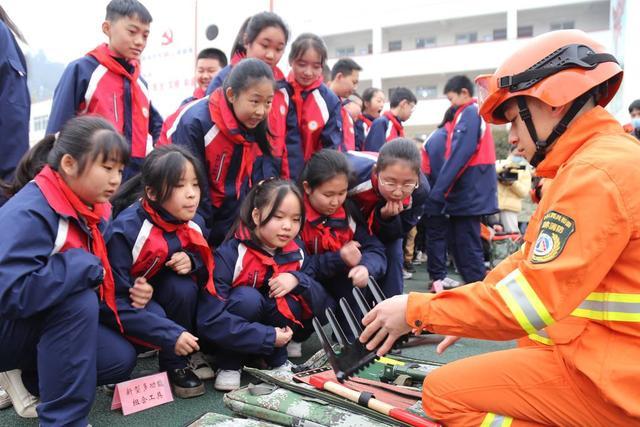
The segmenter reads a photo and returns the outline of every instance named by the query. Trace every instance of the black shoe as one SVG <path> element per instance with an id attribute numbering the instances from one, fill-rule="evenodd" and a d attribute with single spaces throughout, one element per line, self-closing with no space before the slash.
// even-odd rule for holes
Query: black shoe
<path id="1" fill-rule="evenodd" d="M 414 266 L 411 262 L 404 262 L 403 266 L 404 270 L 411 273 L 415 273 L 416 271 L 415 267 Z"/>
<path id="2" fill-rule="evenodd" d="M 203 383 L 191 369 L 183 368 L 179 369 L 170 370 L 167 372 L 169 380 L 173 386 L 174 392 L 179 398 L 189 398 L 199 396 L 205 394 L 205 388 Z"/>

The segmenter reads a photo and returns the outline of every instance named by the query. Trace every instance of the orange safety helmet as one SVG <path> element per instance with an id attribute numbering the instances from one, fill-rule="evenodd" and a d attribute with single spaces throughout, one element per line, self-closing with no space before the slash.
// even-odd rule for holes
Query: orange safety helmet
<path id="1" fill-rule="evenodd" d="M 617 91 L 621 82 L 623 72 L 614 56 L 606 53 L 606 49 L 581 30 L 562 30 L 546 33 L 535 38 L 512 54 L 492 75 L 481 75 L 476 78 L 476 82 L 480 107 L 480 114 L 486 122 L 497 124 L 506 123 L 501 106 L 508 100 L 515 97 L 526 96 L 534 97 L 551 106 L 558 107 L 566 104 L 607 82 L 595 95 L 597 104 L 604 106 L 610 101 Z"/>

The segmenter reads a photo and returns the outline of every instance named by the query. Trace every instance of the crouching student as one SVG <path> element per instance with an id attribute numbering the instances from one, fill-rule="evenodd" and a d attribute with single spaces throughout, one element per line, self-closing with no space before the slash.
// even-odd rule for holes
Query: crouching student
<path id="1" fill-rule="evenodd" d="M 214 290 L 208 289 L 201 293 L 198 308 L 198 331 L 203 340 L 217 346 L 217 365 L 219 369 L 214 386 L 218 390 L 228 391 L 240 387 L 241 368 L 251 356 L 261 356 L 269 366 L 287 368 L 291 366 L 288 360 L 286 347 L 294 331 L 302 326 L 303 321 L 310 318 L 326 297 L 321 285 L 304 273 L 307 264 L 302 243 L 296 238 L 304 221 L 302 196 L 295 185 L 287 181 L 272 179 L 257 184 L 243 201 L 239 219 L 229 237 L 215 252 Z"/>
<path id="2" fill-rule="evenodd" d="M 171 145 L 158 148 L 149 154 L 143 163 L 141 175 L 127 182 L 116 198 L 126 197 L 129 192 L 141 189 L 142 198 L 120 213 L 110 225 L 106 233 L 107 247 L 115 278 L 118 313 L 127 336 L 133 343 L 159 349 L 159 365 L 161 372 L 166 370 L 176 395 L 182 398 L 196 397 L 205 393 L 204 384 L 188 366 L 187 355 L 199 350 L 198 338 L 193 335 L 198 291 L 201 286 L 212 287 L 213 257 L 199 226 L 193 221 L 200 198 L 200 184 L 205 177 L 196 158 L 183 148 Z M 129 296 L 137 293 L 140 287 L 153 286 L 153 298 L 146 304 L 131 303 Z M 105 320 L 115 324 L 110 313 L 103 310 Z"/>
<path id="3" fill-rule="evenodd" d="M 351 172 L 349 162 L 344 154 L 335 150 L 325 149 L 314 154 L 306 165 L 301 179 L 304 192 L 305 220 L 301 236 L 314 269 L 314 276 L 325 288 L 335 301 L 345 297 L 354 311 L 358 313 L 352 293 L 353 287 L 365 288 L 370 275 L 377 280 L 383 279 L 387 264 L 384 245 L 370 231 L 361 214 L 351 200 L 346 199 Z M 292 358 L 299 353 L 297 338 L 288 346 L 289 354 Z M 351 330 L 345 324 L 341 309 L 336 312 L 346 334 L 351 336 Z"/>
<path id="4" fill-rule="evenodd" d="M 115 383 L 128 379 L 135 365 L 135 350 L 120 334 L 121 328 L 116 316 L 119 332 L 99 324 L 99 298 L 113 312 L 116 308 L 113 276 L 101 230 L 110 215 L 109 199 L 119 186 L 129 153 L 126 141 L 103 119 L 87 116 L 72 119 L 62 129 L 57 138 L 50 135 L 33 147 L 18 167 L 14 184 L 5 188 L 13 196 L 0 210 L 0 221 L 6 225 L 0 244 L 0 371 L 20 369 L 27 390 L 41 399 L 37 409 L 40 426 L 86 426 L 89 412 L 93 403 L 97 384 Z M 12 395 L 13 387 L 5 382 L 10 374 L 2 372 L 0 384 Z"/>
<path id="5" fill-rule="evenodd" d="M 427 180 L 421 172 L 421 154 L 413 141 L 403 138 L 398 138 L 382 146 L 380 153 L 350 152 L 348 157 L 356 174 L 357 185 L 349 191 L 349 196 L 357 203 L 368 222 L 371 232 L 379 238 L 386 248 L 387 270 L 382 289 L 387 297 L 403 293 L 403 277 L 402 273 L 403 257 L 402 241 L 404 236 L 416 225 L 423 211 L 430 188 Z"/>
<path id="6" fill-rule="evenodd" d="M 246 196 L 253 183 L 266 178 L 281 176 L 282 158 L 274 149 L 273 140 L 268 123 L 270 110 L 274 99 L 275 83 L 271 69 L 261 60 L 249 58 L 243 60 L 233 67 L 222 87 L 213 92 L 208 99 L 200 101 L 186 112 L 180 120 L 172 140 L 176 144 L 185 146 L 205 165 L 207 177 L 202 186 L 203 194 L 200 212 L 205 219 L 209 234 L 209 241 L 212 246 L 220 245 L 238 214 L 242 198 Z"/>

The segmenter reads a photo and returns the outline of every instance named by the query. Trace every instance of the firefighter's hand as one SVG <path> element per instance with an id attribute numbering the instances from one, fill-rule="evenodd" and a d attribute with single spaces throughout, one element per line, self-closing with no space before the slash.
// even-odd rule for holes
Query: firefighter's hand
<path id="1" fill-rule="evenodd" d="M 368 269 L 364 265 L 359 265 L 354 267 L 349 271 L 348 276 L 352 281 L 353 285 L 359 288 L 363 288 L 367 286 L 369 275 Z"/>
<path id="2" fill-rule="evenodd" d="M 353 268 L 359 264 L 362 256 L 359 248 L 361 247 L 360 243 L 352 240 L 348 242 L 341 248 L 339 252 L 341 258 L 349 268 Z"/>
<path id="3" fill-rule="evenodd" d="M 184 252 L 180 251 L 173 254 L 170 260 L 165 263 L 165 266 L 170 268 L 178 274 L 181 275 L 185 275 L 192 271 L 193 268 L 190 257 Z"/>
<path id="4" fill-rule="evenodd" d="M 283 297 L 293 290 L 299 283 L 298 279 L 294 275 L 290 273 L 282 273 L 277 276 L 270 279 L 268 284 L 270 289 L 269 292 L 269 297 L 274 298 Z"/>
<path id="5" fill-rule="evenodd" d="M 175 347 L 175 351 L 176 355 L 182 356 L 186 356 L 200 349 L 197 341 L 199 340 L 197 337 L 186 331 L 183 331 L 176 342 Z"/>
<path id="6" fill-rule="evenodd" d="M 142 309 L 140 308 L 144 308 L 149 301 L 152 297 L 153 293 L 153 288 L 147 281 L 144 277 L 138 277 L 135 281 L 133 286 L 129 290 L 130 298 L 132 302 L 132 307 Z"/>
<path id="7" fill-rule="evenodd" d="M 460 338 L 461 337 L 448 335 L 437 345 L 436 349 L 436 353 L 438 354 L 442 354 L 449 347 L 455 343 L 460 339 Z"/>
<path id="8" fill-rule="evenodd" d="M 404 209 L 402 201 L 387 201 L 387 203 L 381 208 L 380 213 L 382 219 L 387 220 L 400 214 Z"/>
<path id="9" fill-rule="evenodd" d="M 367 350 L 373 350 L 380 346 L 376 354 L 381 357 L 391 350 L 392 346 L 399 337 L 409 332 L 413 329 L 406 323 L 405 318 L 408 300 L 408 295 L 398 295 L 383 301 L 377 305 L 368 313 L 363 318 L 362 323 L 366 326 L 359 339 L 362 343 L 366 343 Z"/>

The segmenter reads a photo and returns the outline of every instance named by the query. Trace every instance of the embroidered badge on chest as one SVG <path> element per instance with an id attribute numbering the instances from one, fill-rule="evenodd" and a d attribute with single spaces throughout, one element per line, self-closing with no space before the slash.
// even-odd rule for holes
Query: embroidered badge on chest
<path id="1" fill-rule="evenodd" d="M 543 217 L 537 239 L 534 245 L 531 262 L 535 264 L 547 263 L 557 258 L 562 252 L 569 238 L 575 231 L 575 223 L 573 219 L 555 211 L 549 211 Z"/>

